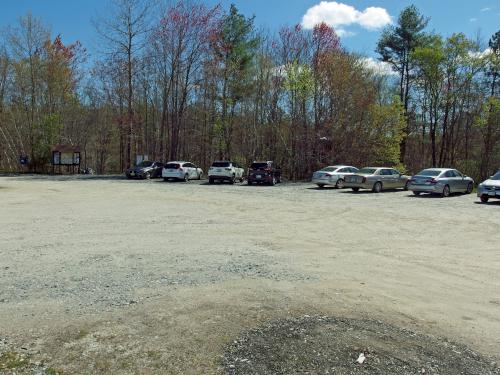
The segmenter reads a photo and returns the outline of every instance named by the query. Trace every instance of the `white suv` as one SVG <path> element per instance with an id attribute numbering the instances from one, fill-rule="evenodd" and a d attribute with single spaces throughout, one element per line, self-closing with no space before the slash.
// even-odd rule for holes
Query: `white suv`
<path id="1" fill-rule="evenodd" d="M 171 161 L 164 165 L 162 172 L 162 176 L 165 181 L 172 180 L 170 179 L 188 181 L 194 179 L 200 180 L 203 175 L 203 171 L 195 165 L 189 162 L 181 161 Z"/>
<path id="2" fill-rule="evenodd" d="M 208 173 L 209 183 L 212 184 L 216 181 L 228 181 L 232 184 L 237 180 L 243 183 L 244 175 L 244 169 L 237 163 L 229 161 L 215 161 L 209 169 Z"/>

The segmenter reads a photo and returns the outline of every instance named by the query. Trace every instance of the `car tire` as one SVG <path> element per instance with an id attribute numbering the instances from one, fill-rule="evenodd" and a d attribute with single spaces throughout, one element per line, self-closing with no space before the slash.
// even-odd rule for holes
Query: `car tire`
<path id="1" fill-rule="evenodd" d="M 345 181 L 341 178 L 337 180 L 335 187 L 338 189 L 343 189 L 345 184 Z"/>
<path id="2" fill-rule="evenodd" d="M 144 178 L 148 180 L 151 179 L 151 175 L 150 172 L 147 172 L 144 176 Z"/>
<path id="3" fill-rule="evenodd" d="M 380 182 L 376 182 L 373 186 L 372 191 L 375 193 L 380 193 L 382 190 L 382 183 Z"/>
<path id="4" fill-rule="evenodd" d="M 473 184 L 472 182 L 468 184 L 467 189 L 465 193 L 467 194 L 471 194 L 473 190 Z"/>
<path id="5" fill-rule="evenodd" d="M 235 182 L 235 175 L 231 175 L 233 176 L 229 179 L 229 182 L 230 184 L 234 184 Z"/>
<path id="6" fill-rule="evenodd" d="M 320 189 L 324 188 L 325 185 L 323 184 L 317 184 L 317 185 Z"/>
<path id="7" fill-rule="evenodd" d="M 209 178 L 209 184 L 214 184 L 214 179 L 210 177 Z"/>
<path id="8" fill-rule="evenodd" d="M 198 175 L 198 180 L 201 180 L 203 175 L 202 171 L 201 173 L 200 171 Z"/>
<path id="9" fill-rule="evenodd" d="M 416 196 L 418 196 L 422 193 L 419 191 L 413 191 L 413 194 Z"/>
<path id="10" fill-rule="evenodd" d="M 352 191 L 357 192 L 361 189 L 358 187 L 352 187 L 352 189 L 351 187 Z"/>
<path id="11" fill-rule="evenodd" d="M 247 184 L 250 185 L 252 185 L 252 181 L 248 180 L 247 179 Z"/>
<path id="12" fill-rule="evenodd" d="M 276 178 L 277 177 L 273 176 L 270 182 L 271 187 L 272 186 L 275 186 L 277 182 Z"/>
<path id="13" fill-rule="evenodd" d="M 446 198 L 450 196 L 450 187 L 447 185 L 445 185 L 441 194 L 441 197 Z"/>
<path id="14" fill-rule="evenodd" d="M 408 191 L 409 190 L 408 186 L 409 188 L 409 182 L 408 180 L 405 184 L 404 189 L 404 191 Z"/>
<path id="15" fill-rule="evenodd" d="M 189 175 L 187 174 L 185 174 L 183 181 L 186 182 L 190 181 L 189 180 Z"/>
<path id="16" fill-rule="evenodd" d="M 163 180 L 164 182 L 168 182 L 169 180 L 169 178 L 164 177 Z"/>
<path id="17" fill-rule="evenodd" d="M 480 197 L 480 201 L 483 203 L 487 203 L 489 201 L 489 197 L 484 195 L 481 195 Z"/>

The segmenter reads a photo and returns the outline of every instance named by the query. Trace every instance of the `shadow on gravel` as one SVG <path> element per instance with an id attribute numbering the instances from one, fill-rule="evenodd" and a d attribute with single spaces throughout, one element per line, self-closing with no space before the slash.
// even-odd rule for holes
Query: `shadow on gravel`
<path id="1" fill-rule="evenodd" d="M 31 174 L 0 174 L 0 177 L 7 177 L 22 180 L 28 180 L 51 181 L 84 181 L 107 180 L 111 181 L 116 180 L 127 180 L 126 176 L 120 175 L 53 175 Z"/>
<path id="2" fill-rule="evenodd" d="M 379 193 L 375 193 L 372 191 L 367 189 L 365 190 L 353 191 L 349 188 L 345 188 L 347 189 L 344 189 L 343 193 L 358 195 L 369 194 L 374 194 L 374 195 L 378 194 L 393 193 L 400 192 L 404 192 L 403 190 L 399 189 L 387 189 L 383 190 Z"/>
<path id="3" fill-rule="evenodd" d="M 222 365 L 227 374 L 235 375 L 266 374 L 282 375 L 297 374 L 385 375 L 394 374 L 402 375 L 429 374 L 452 375 L 464 374 L 500 374 L 500 369 L 493 360 L 483 357 L 461 344 L 456 344 L 445 339 L 422 335 L 378 321 L 349 319 L 303 315 L 303 317 L 274 321 L 262 327 L 245 332 L 228 347 L 222 358 Z"/>
<path id="4" fill-rule="evenodd" d="M 447 199 L 445 198 L 444 198 L 439 194 L 435 194 L 423 193 L 419 195 L 418 196 L 413 194 L 409 194 L 408 197 L 418 199 Z M 467 194 L 459 193 L 453 193 L 447 198 L 452 198 L 459 197 L 466 195 Z"/>

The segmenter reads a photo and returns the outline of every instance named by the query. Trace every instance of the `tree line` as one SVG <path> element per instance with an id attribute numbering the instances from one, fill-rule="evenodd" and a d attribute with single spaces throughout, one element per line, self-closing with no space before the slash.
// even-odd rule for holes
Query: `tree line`
<path id="1" fill-rule="evenodd" d="M 52 35 L 49 27 L 31 13 L 21 17 L 18 23 L 6 29 L 0 42 L 0 171 L 18 171 L 20 155 L 28 155 L 30 172 L 47 172 L 50 164 L 51 148 L 56 143 L 78 144 L 82 151 L 82 164 L 101 173 L 118 173 L 134 163 L 137 155 L 148 155 L 150 160 L 189 160 L 206 168 L 214 159 L 231 159 L 245 165 L 256 159 L 275 160 L 288 178 L 295 180 L 306 178 L 320 166 L 337 163 L 356 165 L 387 165 L 414 172 L 423 167 L 455 167 L 478 179 L 488 176 L 500 166 L 500 101 L 498 93 L 500 50 L 500 30 L 490 38 L 487 46 L 460 33 L 446 37 L 426 31 L 428 21 L 414 5 L 404 8 L 396 23 L 382 31 L 376 50 L 380 60 L 391 67 L 392 74 L 382 74 L 364 57 L 346 50 L 333 29 L 324 23 L 308 31 L 299 25 L 281 28 L 277 34 L 257 29 L 253 18 L 242 15 L 233 4 L 228 10 L 218 6 L 210 7 L 201 2 L 181 0 L 159 6 L 145 0 L 111 0 L 107 11 L 93 22 L 99 42 L 99 51 L 92 57 L 79 42 L 64 44 L 61 35 Z"/>

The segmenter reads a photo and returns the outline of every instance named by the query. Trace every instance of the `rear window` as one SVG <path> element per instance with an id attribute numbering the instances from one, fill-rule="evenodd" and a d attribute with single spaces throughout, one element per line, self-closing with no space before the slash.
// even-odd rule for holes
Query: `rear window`
<path id="1" fill-rule="evenodd" d="M 326 167 L 322 169 L 321 170 L 321 171 L 326 172 L 333 172 L 337 170 L 339 168 L 333 167 Z"/>
<path id="2" fill-rule="evenodd" d="M 270 166 L 266 163 L 252 163 L 250 167 L 252 169 L 264 169 L 269 167 Z"/>
<path id="3" fill-rule="evenodd" d="M 490 180 L 500 180 L 500 171 L 498 172 L 490 178 L 492 179 Z"/>
<path id="4" fill-rule="evenodd" d="M 223 168 L 230 167 L 230 162 L 214 162 L 212 165 L 212 167 Z"/>
<path id="5" fill-rule="evenodd" d="M 181 166 L 177 163 L 167 163 L 164 168 L 167 169 L 177 169 Z"/>
<path id="6" fill-rule="evenodd" d="M 371 168 L 363 168 L 359 170 L 358 169 L 357 173 L 364 174 L 373 174 L 375 173 L 377 169 Z"/>
<path id="7" fill-rule="evenodd" d="M 426 169 L 421 171 L 416 175 L 423 176 L 434 177 L 439 175 L 442 172 L 438 170 Z"/>

